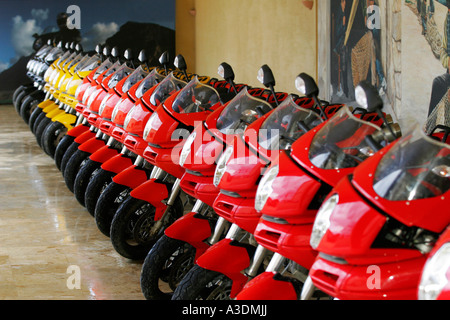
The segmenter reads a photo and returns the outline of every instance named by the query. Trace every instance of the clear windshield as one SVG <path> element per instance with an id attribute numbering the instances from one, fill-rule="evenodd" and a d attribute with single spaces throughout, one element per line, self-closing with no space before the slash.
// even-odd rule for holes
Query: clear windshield
<path id="1" fill-rule="evenodd" d="M 62 55 L 63 55 L 64 51 L 61 48 L 55 47 L 45 56 L 45 61 L 49 63 L 54 61 Z"/>
<path id="2" fill-rule="evenodd" d="M 392 201 L 401 201 L 422 199 L 439 196 L 448 191 L 450 187 L 450 146 L 426 136 L 418 127 L 416 130 L 400 139 L 382 158 L 377 168 L 374 178 L 374 183 L 373 188 L 379 196 Z"/>
<path id="3" fill-rule="evenodd" d="M 80 53 L 81 54 L 79 54 L 71 61 L 67 67 L 67 70 L 70 70 L 73 66 L 81 61 L 85 56 Z"/>
<path id="4" fill-rule="evenodd" d="M 90 57 L 83 62 L 85 63 L 81 63 L 76 66 L 74 70 L 76 72 L 85 72 L 94 70 L 96 67 L 100 65 L 101 61 L 100 57 L 97 55 L 92 55 L 94 56 Z"/>
<path id="5" fill-rule="evenodd" d="M 186 82 L 177 79 L 171 72 L 155 89 L 150 98 L 150 103 L 155 106 L 157 106 L 168 98 L 172 94 L 186 86 Z"/>
<path id="6" fill-rule="evenodd" d="M 108 88 L 114 88 L 117 84 L 120 81 L 124 78 L 131 74 L 134 70 L 126 65 L 127 64 L 125 64 L 116 71 L 114 73 L 111 77 L 108 82 Z"/>
<path id="7" fill-rule="evenodd" d="M 291 96 L 290 96 L 279 105 L 263 123 L 258 133 L 258 143 L 264 148 L 268 150 L 276 150 L 285 149 L 288 147 L 295 141 L 308 131 L 323 122 L 319 115 L 314 111 L 303 108 L 296 104 Z"/>
<path id="8" fill-rule="evenodd" d="M 104 72 L 110 68 L 113 64 L 109 58 L 108 58 L 98 67 L 93 77 L 94 80 Z"/>
<path id="9" fill-rule="evenodd" d="M 149 73 L 142 68 L 142 66 L 139 66 L 127 79 L 123 85 L 122 90 L 123 92 L 127 92 L 131 87 L 146 77 Z"/>
<path id="10" fill-rule="evenodd" d="M 145 78 L 141 83 L 137 89 L 135 94 L 138 99 L 141 98 L 144 94 L 146 92 L 164 79 L 164 76 L 163 76 L 156 71 L 156 69 L 153 69 Z"/>
<path id="11" fill-rule="evenodd" d="M 351 168 L 356 166 L 374 153 L 374 152 L 365 141 L 365 137 L 373 134 L 381 129 L 375 125 L 357 118 L 350 111 L 345 105 L 318 131 L 312 141 L 309 153 L 309 160 L 316 166 L 323 169 L 334 169 Z"/>
<path id="12" fill-rule="evenodd" d="M 271 105 L 265 101 L 251 96 L 248 92 L 247 88 L 244 88 L 236 97 L 231 100 L 221 113 L 217 121 L 217 129 L 224 134 L 233 134 L 240 130 L 244 131 L 247 127 L 249 125 L 273 109 Z"/>
<path id="13" fill-rule="evenodd" d="M 172 107 L 175 112 L 184 114 L 191 113 L 202 112 L 207 110 L 211 110 L 211 107 L 220 101 L 217 91 L 213 88 L 207 85 L 203 84 L 199 82 L 197 77 L 196 77 L 188 83 L 180 92 L 177 97 L 174 101 Z"/>

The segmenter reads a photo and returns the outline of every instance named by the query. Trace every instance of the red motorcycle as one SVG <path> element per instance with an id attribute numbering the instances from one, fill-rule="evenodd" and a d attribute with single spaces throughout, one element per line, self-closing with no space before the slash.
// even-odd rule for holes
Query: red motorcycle
<path id="1" fill-rule="evenodd" d="M 311 246 L 320 253 L 310 270 L 308 281 L 302 292 L 303 298 L 308 299 L 316 287 L 331 296 L 340 299 L 366 299 L 375 300 L 382 299 L 397 300 L 417 299 L 417 292 L 423 267 L 430 253 L 439 237 L 449 225 L 450 215 L 441 209 L 448 207 L 450 182 L 450 149 L 447 139 L 450 129 L 446 127 L 441 141 L 436 140 L 437 131 L 428 137 L 419 127 L 395 143 L 381 150 L 358 167 L 353 174 L 343 178 L 331 192 L 318 212 L 311 235 Z"/>
<path id="2" fill-rule="evenodd" d="M 365 89 L 372 97 L 363 109 L 357 108 L 352 113 L 347 106 L 343 106 L 331 119 L 309 131 L 294 143 L 290 150 L 283 151 L 267 170 L 258 186 L 254 207 L 260 212 L 261 217 L 254 233 L 256 241 L 266 249 L 261 251 L 270 257 L 264 272 L 249 281 L 237 296 L 237 300 L 280 299 L 285 300 L 298 299 L 302 284 L 317 254 L 309 245 L 309 238 L 316 213 L 322 201 L 341 177 L 350 173 L 363 161 L 372 154 L 372 136 L 376 136 L 378 141 L 386 143 L 396 138 L 390 124 L 386 122 L 385 115 L 381 112 L 382 102 L 372 87 L 365 85 Z M 255 256 L 254 260 L 261 260 L 265 257 Z M 387 126 L 383 129 L 379 128 L 382 124 Z"/>
<path id="3" fill-rule="evenodd" d="M 234 92 L 239 92 L 235 98 L 214 112 L 202 123 L 197 126 L 184 144 L 180 157 L 180 164 L 186 169 L 180 181 L 181 189 L 196 200 L 192 210 L 167 228 L 164 234 L 152 248 L 144 262 L 141 275 L 141 287 L 146 299 L 169 299 L 178 283 L 184 275 L 194 265 L 194 259 L 201 255 L 210 245 L 218 241 L 217 237 L 212 237 L 213 230 L 223 230 L 226 226 L 226 220 L 219 218 L 211 209 L 219 190 L 214 184 L 214 174 L 217 160 L 231 141 L 256 118 L 252 117 L 253 112 L 259 112 L 261 117 L 269 111 L 275 103 L 274 95 L 268 90 L 257 88 L 248 88 L 243 85 L 233 85 L 234 73 L 228 64 L 222 63 L 219 69 L 219 74 L 231 84 Z M 160 280 L 166 283 L 171 288 L 162 291 L 159 285 Z M 283 93 L 275 95 L 276 99 L 283 100 L 286 95 Z M 220 235 L 222 231 L 214 233 Z"/>
<path id="4" fill-rule="evenodd" d="M 211 79 L 205 83 L 195 76 L 188 85 L 171 96 L 154 111 L 147 123 L 143 137 L 148 143 L 143 156 L 148 162 L 154 166 L 150 179 L 133 189 L 117 210 L 111 223 L 110 235 L 113 246 L 120 255 L 132 259 L 143 259 L 156 241 L 162 234 L 165 228 L 182 215 L 184 211 L 180 196 L 180 179 L 184 171 L 179 164 L 179 154 L 187 137 L 197 123 L 202 121 L 211 113 L 229 99 L 229 82 Z"/>
<path id="5" fill-rule="evenodd" d="M 100 106 L 99 111 L 100 117 L 98 121 L 99 129 L 108 136 L 110 137 L 108 143 L 90 155 L 86 162 L 77 173 L 74 182 L 74 195 L 81 205 L 86 206 L 85 201 L 86 190 L 89 183 L 99 170 L 101 165 L 113 157 L 124 154 L 127 150 L 124 147 L 124 136 L 114 134 L 118 127 L 112 116 L 115 108 L 127 108 L 135 103 L 136 99 L 135 93 L 145 78 L 151 76 L 146 80 L 155 84 L 163 78 L 159 73 L 149 73 L 149 68 L 146 63 L 145 51 L 141 51 L 138 59 L 140 64 L 130 75 L 125 75 L 130 71 L 126 68 L 121 69 L 121 74 L 116 73 L 115 77 L 116 85 L 110 82 L 113 89 L 103 100 Z M 92 196 L 98 198 L 98 192 L 93 192 Z M 130 160 L 129 156 L 126 160 Z M 90 213 L 94 213 L 93 209 Z M 97 191 L 91 189 L 90 191 Z"/>
<path id="6" fill-rule="evenodd" d="M 144 131 L 150 117 L 161 104 L 172 95 L 177 93 L 181 89 L 185 87 L 187 83 L 183 81 L 194 75 L 185 74 L 186 66 L 176 63 L 176 66 L 181 72 L 172 71 L 159 83 L 143 93 L 141 98 L 134 104 L 130 110 L 127 110 L 126 106 L 120 106 L 115 111 L 115 121 L 123 121 L 123 125 L 116 127 L 112 134 L 117 140 L 123 140 L 126 150 L 123 150 L 125 154 L 131 152 L 138 156 L 133 164 L 126 156 L 120 155 L 113 157 L 102 164 L 99 174 L 106 175 L 106 180 L 112 176 L 112 181 L 102 190 L 95 204 L 94 211 L 94 215 L 97 226 L 103 234 L 110 236 L 110 229 L 112 220 L 118 208 L 129 195 L 132 190 L 153 177 L 152 173 L 153 167 L 144 157 L 144 152 L 149 144 L 144 138 Z M 200 80 L 207 82 L 209 78 L 204 77 Z"/>
<path id="7" fill-rule="evenodd" d="M 61 162 L 65 153 L 78 136 L 85 132 L 90 131 L 92 136 L 96 135 L 94 131 L 95 127 L 91 126 L 83 115 L 83 111 L 85 107 L 85 104 L 90 93 L 94 90 L 97 83 L 95 82 L 98 77 L 109 69 L 113 64 L 109 57 L 111 53 L 109 47 L 105 47 L 102 49 L 99 45 L 96 48 L 97 53 L 101 56 L 102 61 L 100 65 L 89 73 L 83 80 L 83 84 L 79 85 L 75 93 L 75 97 L 78 102 L 75 107 L 75 109 L 77 116 L 77 120 L 74 127 L 68 131 L 64 137 L 60 141 L 56 147 L 54 154 L 55 163 L 58 169 L 61 170 Z M 39 110 L 35 110 L 30 117 L 30 126 L 33 117 L 36 112 L 42 112 Z"/>
<path id="8" fill-rule="evenodd" d="M 450 300 L 450 250 L 449 246 L 450 242 L 450 227 L 447 227 L 446 231 L 440 236 L 434 248 L 430 253 L 426 263 L 422 271 L 418 294 L 418 299 L 423 300 Z"/>
<path id="9" fill-rule="evenodd" d="M 90 139 L 79 146 L 77 151 L 71 156 L 66 165 L 63 174 L 66 184 L 70 191 L 74 192 L 74 185 L 76 177 L 81 168 L 86 164 L 88 157 L 104 146 L 111 146 L 114 148 L 119 148 L 115 140 L 111 136 L 109 131 L 112 127 L 111 121 L 104 121 L 102 117 L 99 113 L 101 107 L 110 99 L 114 99 L 116 95 L 115 89 L 119 82 L 130 75 L 134 70 L 132 62 L 133 57 L 130 51 L 126 50 L 124 54 L 125 61 L 110 75 L 102 80 L 101 85 L 97 86 L 97 91 L 89 98 L 87 108 L 89 108 L 90 114 L 88 118 L 89 123 L 98 129 L 97 134 L 102 139 Z"/>
<path id="10" fill-rule="evenodd" d="M 254 242 L 251 238 L 251 234 L 259 217 L 254 213 L 254 195 L 261 172 L 267 163 L 283 148 L 292 143 L 295 138 L 304 132 L 298 126 L 315 125 L 321 122 L 320 111 L 313 109 L 314 103 L 313 99 L 284 94 L 273 97 L 273 105 L 278 107 L 274 110 L 262 115 L 253 114 L 254 118 L 251 122 L 245 123 L 248 127 L 243 135 L 236 135 L 234 141 L 227 141 L 229 145 L 219 160 L 215 171 L 214 184 L 220 191 L 213 204 L 215 210 L 219 216 L 219 222 L 232 224 L 224 239 L 218 242 L 219 238 L 223 238 L 225 230 L 216 227 L 214 234 L 208 242 L 213 245 L 205 252 L 206 247 L 196 258 L 197 265 L 189 272 L 175 292 L 173 299 L 192 299 L 200 296 L 207 299 L 216 298 L 224 299 L 229 295 L 229 282 L 224 280 L 221 286 L 213 286 L 208 290 L 210 278 L 223 274 L 233 274 L 233 278 L 238 284 L 241 279 L 237 279 L 237 275 L 244 260 L 254 252 Z M 259 73 L 259 80 L 273 92 L 274 79 L 271 71 L 267 66 L 263 66 Z M 242 239 L 237 239 L 230 245 L 230 238 L 238 233 Z M 233 256 L 233 264 L 228 263 L 229 256 Z"/>

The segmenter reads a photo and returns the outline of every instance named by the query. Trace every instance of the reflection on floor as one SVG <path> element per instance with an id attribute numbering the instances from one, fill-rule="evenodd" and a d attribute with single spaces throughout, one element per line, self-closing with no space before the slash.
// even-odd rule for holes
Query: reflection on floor
<path id="1" fill-rule="evenodd" d="M 34 136 L 12 106 L 0 105 L 0 299 L 45 300 L 75 299 L 79 300 L 98 299 L 144 299 L 140 287 L 139 279 L 142 262 L 135 262 L 125 259 L 115 252 L 109 239 L 99 232 L 92 217 L 78 202 L 66 186 L 60 171 L 56 167 L 53 160 L 42 151 L 37 144 Z"/>

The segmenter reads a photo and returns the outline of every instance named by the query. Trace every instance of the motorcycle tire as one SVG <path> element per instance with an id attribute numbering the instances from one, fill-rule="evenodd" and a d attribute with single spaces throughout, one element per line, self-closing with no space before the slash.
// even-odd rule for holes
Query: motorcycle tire
<path id="1" fill-rule="evenodd" d="M 46 114 L 45 112 L 41 112 L 41 113 L 36 119 L 34 125 L 33 123 L 33 127 L 32 131 L 34 135 L 35 134 L 36 136 L 36 132 L 38 128 L 40 123 L 46 118 Z"/>
<path id="2" fill-rule="evenodd" d="M 77 151 L 80 144 L 79 144 L 74 141 L 67 149 L 64 154 L 61 160 L 61 167 L 60 169 L 63 176 L 64 176 L 64 172 L 67 165 L 67 164 L 74 153 Z"/>
<path id="3" fill-rule="evenodd" d="M 164 234 L 155 244 L 149 252 L 142 265 L 140 281 L 141 289 L 144 295 L 147 300 L 171 300 L 174 291 L 187 272 L 194 266 L 195 254 L 195 248 L 189 244 L 183 241 L 171 238 Z"/>
<path id="4" fill-rule="evenodd" d="M 12 102 L 15 108 L 16 108 L 18 98 L 20 94 L 26 90 L 29 85 L 21 85 L 13 92 L 12 101 Z"/>
<path id="5" fill-rule="evenodd" d="M 69 135 L 65 135 L 58 144 L 55 150 L 54 157 L 55 163 L 58 169 L 61 170 L 61 165 L 62 159 L 65 153 L 71 144 L 74 142 L 75 138 Z"/>
<path id="6" fill-rule="evenodd" d="M 78 172 L 75 178 L 74 183 L 74 193 L 75 197 L 79 203 L 83 206 L 85 206 L 85 197 L 86 189 L 89 183 L 92 178 L 98 171 L 102 163 L 94 161 L 88 158 L 85 163 L 82 167 Z"/>
<path id="7" fill-rule="evenodd" d="M 42 136 L 41 140 L 42 148 L 50 157 L 54 158 L 55 152 L 58 145 L 62 139 L 67 133 L 68 129 L 60 122 L 53 122 L 47 126 Z"/>
<path id="8" fill-rule="evenodd" d="M 126 186 L 112 182 L 111 182 L 101 194 L 97 200 L 94 212 L 94 217 L 98 228 L 102 233 L 108 237 L 110 237 L 110 233 L 111 225 L 114 216 L 118 209 L 125 199 L 127 199 L 132 189 Z"/>
<path id="9" fill-rule="evenodd" d="M 23 100 L 27 97 L 30 92 L 26 90 L 24 90 L 17 94 L 16 99 L 14 105 L 16 111 L 20 116 L 20 111 L 22 103 Z"/>
<path id="10" fill-rule="evenodd" d="M 44 117 L 39 123 L 35 132 L 36 141 L 41 148 L 43 148 L 42 143 L 42 137 L 47 127 L 48 126 L 52 123 L 51 119 L 47 117 Z"/>
<path id="11" fill-rule="evenodd" d="M 30 129 L 30 131 L 34 133 L 34 126 L 39 116 L 43 113 L 43 109 L 36 107 L 31 114 L 29 120 L 28 124 Z"/>
<path id="12" fill-rule="evenodd" d="M 114 216 L 111 225 L 110 236 L 112 244 L 117 253 L 128 259 L 137 260 L 143 260 L 156 242 L 164 233 L 165 228 L 171 224 L 183 214 L 183 205 L 181 200 L 178 196 L 169 212 L 170 218 L 167 224 L 161 228 L 157 234 L 149 235 L 150 229 L 155 222 L 155 207 L 149 203 L 129 196 L 121 205 Z"/>
<path id="13" fill-rule="evenodd" d="M 90 180 L 86 188 L 84 199 L 85 206 L 89 213 L 93 216 L 95 215 L 95 211 L 96 205 L 101 195 L 112 182 L 112 178 L 116 175 L 112 172 L 104 170 L 100 168 L 99 169 L 96 174 Z"/>
<path id="14" fill-rule="evenodd" d="M 172 297 L 172 300 L 231 300 L 230 295 L 232 283 L 231 279 L 220 273 L 202 268 L 198 265 L 195 265 L 186 275 L 175 290 Z"/>
<path id="15" fill-rule="evenodd" d="M 31 95 L 28 95 L 23 101 L 20 110 L 20 114 L 22 118 L 26 124 L 29 124 L 29 120 L 32 113 L 37 107 L 37 106 L 41 101 L 35 97 Z"/>
<path id="16" fill-rule="evenodd" d="M 90 155 L 90 153 L 79 150 L 77 150 L 70 158 L 70 160 L 68 161 L 64 171 L 64 178 L 66 185 L 73 194 L 74 191 L 74 185 L 76 177 L 78 173 L 87 162 L 88 159 Z"/>

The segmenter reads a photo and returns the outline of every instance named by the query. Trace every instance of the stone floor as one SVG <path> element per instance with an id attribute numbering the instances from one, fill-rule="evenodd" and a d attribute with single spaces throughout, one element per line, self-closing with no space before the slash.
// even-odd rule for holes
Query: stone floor
<path id="1" fill-rule="evenodd" d="M 9 300 L 101 300 L 129 300 L 144 299 L 141 292 L 139 279 L 142 262 L 134 262 L 126 259 L 116 253 L 109 239 L 99 232 L 93 218 L 84 207 L 78 204 L 74 196 L 68 189 L 60 172 L 55 165 L 53 160 L 42 151 L 37 144 L 34 136 L 12 105 L 0 105 L 0 299 Z"/>

